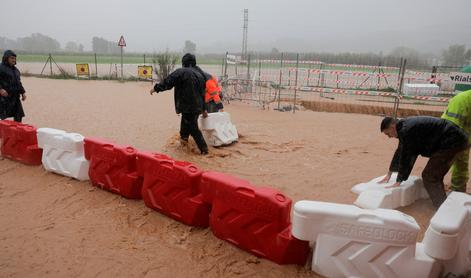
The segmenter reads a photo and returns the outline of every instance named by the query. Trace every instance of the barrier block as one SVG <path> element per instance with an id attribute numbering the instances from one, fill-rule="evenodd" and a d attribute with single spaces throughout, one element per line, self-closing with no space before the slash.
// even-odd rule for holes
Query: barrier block
<path id="1" fill-rule="evenodd" d="M 256 255 L 273 261 L 279 264 L 305 264 L 309 250 L 309 243 L 292 237 L 290 218 L 291 200 L 277 190 L 267 187 L 254 187 L 248 181 L 216 172 L 204 172 L 202 180 L 202 190 L 204 200 L 212 204 L 212 208 L 210 216 L 210 226 L 213 232 L 217 237 L 230 242 L 239 247 Z"/>
<path id="2" fill-rule="evenodd" d="M 471 250 L 470 246 L 471 232 L 471 196 L 465 193 L 455 192 L 451 192 L 445 201 L 440 207 L 430 221 L 430 225 L 426 231 L 423 241 L 425 253 L 430 256 L 440 261 L 444 268 L 443 277 L 459 277 L 470 274 L 471 264 L 469 255 Z"/>
<path id="3" fill-rule="evenodd" d="M 90 161 L 89 176 L 92 184 L 127 198 L 134 199 L 141 199 L 142 179 L 137 175 L 136 164 L 136 158 L 137 150 L 129 146 L 119 146 L 107 141 L 99 139 L 85 138 L 84 143 L 85 158 Z"/>
<path id="4" fill-rule="evenodd" d="M 208 227 L 209 223 L 209 214 L 212 207 L 203 201 L 199 186 L 202 172 L 198 167 L 191 163 L 182 161 L 177 161 L 163 154 L 138 152 L 137 160 L 137 167 L 139 176 L 143 178 L 142 196 L 144 201 L 147 206 L 185 224 L 200 227 Z"/>
<path id="5" fill-rule="evenodd" d="M 77 133 L 68 133 L 62 130 L 47 128 L 39 128 L 37 131 L 38 146 L 43 149 L 42 158 L 43 167 L 48 171 L 81 180 L 88 180 L 89 162 L 84 157 L 83 136 Z"/>
<path id="6" fill-rule="evenodd" d="M 293 227 L 292 231 L 294 236 L 301 239 L 315 242 L 315 247 L 312 264 L 312 270 L 327 277 L 438 277 L 439 266 L 435 260 L 425 255 L 420 245 L 416 250 L 416 238 L 420 228 L 413 218 L 398 211 L 382 209 L 372 210 L 362 209 L 352 205 L 348 205 L 311 201 L 299 201 L 294 205 Z"/>
<path id="7" fill-rule="evenodd" d="M 411 175 L 408 180 L 401 183 L 401 186 L 393 188 L 385 188 L 395 183 L 397 175 L 395 172 L 388 183 L 381 184 L 377 183 L 385 176 L 378 177 L 366 183 L 359 184 L 352 187 L 352 192 L 360 195 L 354 203 L 354 204 L 362 208 L 371 209 L 381 208 L 392 209 L 404 206 L 407 206 L 415 202 L 416 200 L 430 198 L 423 185 L 422 179 Z"/>
<path id="8" fill-rule="evenodd" d="M 209 113 L 207 118 L 199 117 L 199 125 L 202 131 L 202 133 L 207 143 L 212 146 L 220 146 L 230 144 L 238 140 L 238 135 L 236 127 L 232 123 L 230 118 L 230 114 L 226 112 L 219 112 L 215 113 Z"/>
<path id="9" fill-rule="evenodd" d="M 1 151 L 3 157 L 18 161 L 28 165 L 41 165 L 42 149 L 39 148 L 37 143 L 36 128 L 30 125 L 18 123 L 13 121 L 3 120 L 0 123 L 0 136 L 2 140 Z"/>

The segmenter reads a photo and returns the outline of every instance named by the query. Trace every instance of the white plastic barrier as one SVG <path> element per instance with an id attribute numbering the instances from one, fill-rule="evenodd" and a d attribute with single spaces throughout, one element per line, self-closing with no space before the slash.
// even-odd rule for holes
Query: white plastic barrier
<path id="1" fill-rule="evenodd" d="M 417 277 L 438 277 L 439 267 L 435 260 L 424 254 L 422 245 L 418 244 L 416 250 L 416 238 L 420 228 L 413 218 L 398 211 L 382 209 L 372 210 L 362 209 L 352 205 L 347 205 L 313 201 L 300 201 L 295 204 L 292 231 L 293 236 L 299 239 L 315 242 L 315 248 L 312 263 L 312 270 L 327 277 L 406 277 L 410 278 Z"/>
<path id="2" fill-rule="evenodd" d="M 432 218 L 423 240 L 424 248 L 426 254 L 440 261 L 444 267 L 443 277 L 457 277 L 468 274 L 469 275 L 471 264 L 470 258 L 471 218 L 471 196 L 465 193 L 455 192 L 451 192 L 445 201 Z"/>
<path id="3" fill-rule="evenodd" d="M 371 209 L 383 208 L 388 209 L 394 209 L 403 206 L 407 206 L 419 199 L 425 199 L 429 198 L 428 194 L 423 185 L 422 179 L 411 175 L 407 181 L 403 181 L 399 187 L 385 188 L 395 183 L 397 175 L 395 172 L 388 183 L 380 184 L 378 183 L 384 176 L 376 178 L 366 183 L 357 184 L 351 189 L 353 193 L 360 194 L 354 204 L 362 208 Z"/>
<path id="4" fill-rule="evenodd" d="M 439 92 L 439 86 L 435 84 L 404 84 L 404 86 L 403 91 L 405 95 L 416 96 L 436 96 Z"/>
<path id="5" fill-rule="evenodd" d="M 66 176 L 72 177 L 79 180 L 88 180 L 89 161 L 86 160 L 84 156 L 83 143 L 84 138 L 82 135 L 75 133 L 68 133 L 62 130 L 47 128 L 39 128 L 37 131 L 38 146 L 43 149 L 42 160 L 42 164 L 46 170 Z"/>
<path id="6" fill-rule="evenodd" d="M 238 135 L 236 127 L 232 123 L 230 118 L 230 114 L 226 112 L 219 112 L 215 113 L 209 113 L 207 118 L 199 117 L 199 125 L 202 131 L 204 137 L 207 143 L 212 146 L 220 146 L 230 144 L 238 140 Z"/>

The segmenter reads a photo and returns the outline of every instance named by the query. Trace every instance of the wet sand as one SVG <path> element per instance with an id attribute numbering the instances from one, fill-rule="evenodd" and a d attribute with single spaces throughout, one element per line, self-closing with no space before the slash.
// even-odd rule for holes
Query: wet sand
<path id="1" fill-rule="evenodd" d="M 173 92 L 164 92 L 153 96 L 149 96 L 150 83 L 142 82 L 82 81 L 22 78 L 29 97 L 24 104 L 27 116 L 23 121 L 39 127 L 49 127 L 80 133 L 85 136 L 106 138 L 120 144 L 129 144 L 139 149 L 166 153 L 176 159 L 190 161 L 204 169 L 220 171 L 246 179 L 257 185 L 266 185 L 279 189 L 295 201 L 306 199 L 351 204 L 357 196 L 349 191 L 353 185 L 385 174 L 397 143 L 396 139 L 389 139 L 378 131 L 381 117 L 370 115 L 317 112 L 310 111 L 280 112 L 235 102 L 225 106 L 241 136 L 239 143 L 223 148 L 211 148 L 208 156 L 197 156 L 194 143 L 183 149 L 178 142 L 179 117 L 174 113 Z M 5 159 L 0 161 L 0 277 L 266 277 L 317 277 L 308 266 L 282 266 L 257 257 L 215 237 L 210 230 L 190 227 L 168 218 L 146 207 L 142 201 L 128 200 L 92 186 L 89 182 L 81 182 L 47 172 L 41 167 L 31 167 Z M 421 226 L 421 239 L 434 210 L 429 200 L 423 200 L 400 210 L 413 216 Z M 427 159 L 419 158 L 413 171 L 414 175 L 420 175 Z"/>

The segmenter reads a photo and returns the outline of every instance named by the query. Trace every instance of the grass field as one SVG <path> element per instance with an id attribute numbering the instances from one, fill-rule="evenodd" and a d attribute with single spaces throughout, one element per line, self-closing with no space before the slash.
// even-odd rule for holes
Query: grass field
<path id="1" fill-rule="evenodd" d="M 95 58 L 94 54 L 88 53 L 81 54 L 53 54 L 52 57 L 58 63 L 63 63 L 80 64 L 82 63 L 95 64 Z M 19 54 L 18 60 L 21 62 L 32 62 L 45 63 L 48 58 L 48 54 Z M 97 54 L 97 64 L 121 64 L 121 59 L 120 55 L 105 55 Z M 123 56 L 123 64 L 144 64 L 144 54 L 125 54 Z M 222 65 L 222 59 L 205 57 L 204 55 L 199 55 L 197 59 L 198 64 L 209 65 Z M 347 68 L 340 66 L 323 66 L 322 69 L 327 70 L 341 70 L 352 71 L 371 72 L 375 69 L 367 68 Z M 275 63 L 262 63 L 262 68 L 271 68 L 278 69 L 281 64 Z M 300 64 L 299 67 L 304 68 L 319 69 L 321 65 L 314 65 L 310 66 L 305 64 Z M 252 60 L 249 66 L 253 69 L 256 69 L 260 66 L 256 60 Z M 291 68 L 296 67 L 296 63 L 288 63 L 284 62 L 283 68 Z M 146 64 L 152 64 L 152 55 L 148 54 L 145 57 Z M 396 74 L 397 70 L 385 69 L 384 73 L 392 73 Z M 246 64 L 237 65 L 242 70 L 248 68 Z"/>
<path id="2" fill-rule="evenodd" d="M 53 54 L 52 56 L 54 60 L 58 63 L 66 63 L 79 64 L 83 63 L 94 64 L 95 62 L 95 58 L 94 54 L 87 53 L 83 54 Z M 21 62 L 41 62 L 45 63 L 48 58 L 48 54 L 19 54 L 17 59 Z M 121 64 L 121 55 L 103 55 L 97 54 L 97 64 Z M 123 64 L 144 64 L 144 54 L 123 54 Z M 202 64 L 221 64 L 222 60 L 218 59 L 214 59 L 201 57 L 198 62 Z M 152 55 L 146 55 L 145 60 L 146 64 L 152 64 Z"/>

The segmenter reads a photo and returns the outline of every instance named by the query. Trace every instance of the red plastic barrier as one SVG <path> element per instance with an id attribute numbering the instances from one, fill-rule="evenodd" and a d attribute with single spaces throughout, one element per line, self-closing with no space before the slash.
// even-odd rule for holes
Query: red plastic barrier
<path id="1" fill-rule="evenodd" d="M 8 120 L 2 120 L 0 123 L 0 138 L 2 138 L 1 151 L 3 157 L 18 161 L 28 165 L 41 165 L 42 151 L 37 144 L 37 138 L 36 129 L 34 126 L 23 124 Z"/>
<path id="2" fill-rule="evenodd" d="M 138 152 L 138 173 L 144 180 L 142 191 L 143 200 L 147 206 L 185 224 L 200 227 L 208 227 L 209 221 L 210 205 L 203 202 L 199 188 L 202 171 L 197 167 L 189 162 L 177 161 L 163 154 L 147 153 Z"/>
<path id="3" fill-rule="evenodd" d="M 85 158 L 90 161 L 89 174 L 90 179 L 93 185 L 97 186 L 115 193 L 127 198 L 134 199 L 141 199 L 142 179 L 137 175 L 136 164 L 136 156 L 137 152 L 134 148 L 127 146 L 118 146 L 103 140 L 91 138 L 84 138 L 84 150 Z"/>
<path id="4" fill-rule="evenodd" d="M 254 187 L 247 181 L 216 172 L 203 172 L 201 187 L 205 201 L 212 204 L 212 209 L 210 217 L 210 226 L 214 234 L 218 237 L 228 241 L 243 249 L 251 252 L 258 256 L 266 258 L 280 264 L 305 264 L 309 250 L 309 242 L 294 238 L 291 234 L 290 212 L 292 201 L 277 190 L 267 187 Z"/>

